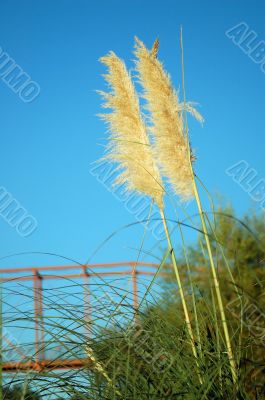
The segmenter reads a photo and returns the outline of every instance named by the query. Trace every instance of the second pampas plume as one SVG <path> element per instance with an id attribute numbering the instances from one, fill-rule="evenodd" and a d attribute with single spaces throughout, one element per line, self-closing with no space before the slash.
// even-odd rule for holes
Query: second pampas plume
<path id="1" fill-rule="evenodd" d="M 190 162 L 191 156 L 188 139 L 184 132 L 182 116 L 183 105 L 179 103 L 178 96 L 172 85 L 169 75 L 166 73 L 162 64 L 157 58 L 157 50 L 152 49 L 150 52 L 141 41 L 136 38 L 135 54 L 136 56 L 136 67 L 140 82 L 143 88 L 143 96 L 147 102 L 146 106 L 152 118 L 152 124 L 151 131 L 155 139 L 154 147 L 155 151 L 155 155 L 161 168 L 163 175 L 167 177 L 177 195 L 179 195 L 181 199 L 185 200 L 193 196 L 193 174 Z M 187 111 L 191 111 L 193 107 L 189 106 Z"/>

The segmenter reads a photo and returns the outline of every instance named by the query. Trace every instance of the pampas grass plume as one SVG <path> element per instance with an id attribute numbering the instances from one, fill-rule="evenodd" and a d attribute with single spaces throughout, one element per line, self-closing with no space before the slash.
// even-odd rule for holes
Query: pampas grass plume
<path id="1" fill-rule="evenodd" d="M 136 38 L 135 53 L 137 58 L 136 63 L 136 68 L 144 92 L 143 95 L 147 102 L 147 108 L 152 117 L 153 125 L 151 129 L 155 139 L 154 150 L 155 148 L 155 156 L 158 161 L 164 176 L 168 178 L 175 192 L 184 200 L 188 199 L 193 196 L 193 174 L 190 163 L 191 156 L 188 139 L 184 133 L 183 121 L 181 115 L 181 109 L 183 109 L 179 102 L 178 96 L 172 85 L 170 77 L 165 71 L 163 65 L 157 58 L 157 49 L 153 47 L 150 52 L 141 41 Z"/>
<path id="2" fill-rule="evenodd" d="M 109 133 L 109 142 L 107 146 L 105 159 L 116 164 L 119 175 L 114 184 L 125 185 L 125 190 L 141 192 L 149 196 L 161 207 L 163 203 L 163 189 L 161 180 L 158 169 L 154 161 L 154 157 L 147 133 L 146 127 L 141 114 L 139 100 L 130 76 L 123 61 L 115 54 L 115 53 L 111 52 L 100 60 L 108 69 L 108 73 L 104 76 L 109 86 L 109 92 L 99 92 L 102 96 L 104 100 L 103 108 L 110 108 L 112 112 L 100 115 L 108 123 Z"/>

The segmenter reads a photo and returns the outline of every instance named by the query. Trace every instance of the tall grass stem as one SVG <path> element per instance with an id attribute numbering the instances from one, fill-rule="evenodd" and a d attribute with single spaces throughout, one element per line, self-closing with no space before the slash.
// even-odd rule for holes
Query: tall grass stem
<path id="1" fill-rule="evenodd" d="M 194 339 L 194 335 L 193 335 L 191 322 L 185 297 L 182 284 L 180 277 L 179 270 L 175 254 L 170 235 L 169 231 L 164 212 L 161 208 L 160 210 L 161 216 L 165 232 L 167 238 L 168 246 L 170 251 L 173 267 L 175 273 L 180 294 L 181 301 L 184 313 L 185 320 L 192 349 L 193 354 L 195 358 L 197 366 L 199 372 L 198 358 Z M 200 374 L 198 371 L 199 380 L 202 385 L 202 379 Z"/>

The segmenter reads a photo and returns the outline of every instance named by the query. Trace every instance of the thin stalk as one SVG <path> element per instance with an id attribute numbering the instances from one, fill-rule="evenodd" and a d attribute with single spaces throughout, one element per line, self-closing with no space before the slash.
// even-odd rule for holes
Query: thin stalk
<path id="1" fill-rule="evenodd" d="M 237 285 L 234 279 L 230 265 L 228 260 L 220 243 L 219 242 L 215 232 L 211 224 L 211 222 L 207 215 L 206 214 L 207 220 L 207 221 L 210 227 L 215 240 L 218 247 L 219 248 L 227 270 L 229 274 L 232 283 L 241 306 L 241 310 L 243 309 L 242 296 L 241 296 Z M 240 324 L 239 344 L 238 348 L 241 349 L 242 338 L 243 332 L 243 326 L 242 319 L 241 317 Z M 237 358 L 237 363 L 239 366 L 240 360 L 240 353 Z"/>
<path id="2" fill-rule="evenodd" d="M 205 218 L 202 206 L 195 179 L 195 175 L 193 169 L 192 161 L 190 155 L 190 149 L 188 144 L 188 153 L 192 175 L 192 181 L 194 194 L 200 216 L 202 227 L 203 233 L 205 240 L 211 268 L 216 295 L 224 333 L 226 345 L 233 381 L 235 384 L 237 381 L 236 364 L 234 358 L 230 339 L 224 308 L 220 289 L 219 282 L 217 275 L 211 246 L 208 234 Z M 182 27 L 181 29 L 181 40 L 182 70 L 182 83 L 183 87 L 184 105 L 186 102 L 185 82 L 184 63 L 184 52 L 183 48 Z M 187 116 L 185 112 L 185 130 L 187 139 L 188 139 L 188 129 Z M 187 140 L 188 143 L 190 142 Z"/>
<path id="3" fill-rule="evenodd" d="M 195 323 L 197 338 L 199 354 L 202 359 L 202 352 L 201 339 L 199 326 L 197 310 L 195 294 L 194 287 L 191 275 L 191 271 L 190 264 L 188 256 L 186 249 L 185 239 L 183 233 L 182 228 L 180 224 L 178 224 L 181 237 L 183 246 L 183 250 L 186 263 L 187 266 L 189 283 L 191 288 L 192 294 L 193 312 L 194 310 Z"/>
<path id="4" fill-rule="evenodd" d="M 237 383 L 237 377 L 235 360 L 233 354 L 229 333 L 224 308 L 223 302 L 220 289 L 219 281 L 217 275 L 210 242 L 209 237 L 207 230 L 205 218 L 201 203 L 194 175 L 193 172 L 193 185 L 194 193 L 200 216 L 203 230 L 203 232 L 209 257 L 210 265 L 212 273 L 214 286 L 216 293 L 217 301 L 221 318 L 221 322 L 222 324 L 225 337 L 226 344 L 228 356 L 230 364 L 233 381 Z"/>
<path id="5" fill-rule="evenodd" d="M 207 194 L 209 199 L 214 217 L 214 227 L 213 227 L 209 218 L 207 214 L 205 214 L 205 216 L 215 240 L 216 244 L 220 250 L 223 259 L 225 264 L 225 266 L 229 274 L 231 281 L 236 292 L 238 298 L 241 305 L 241 309 L 243 308 L 242 299 L 236 283 L 233 276 L 232 269 L 226 256 L 224 252 L 223 248 L 218 239 L 215 232 L 216 228 L 215 219 L 215 215 L 214 204 L 211 195 L 204 184 L 200 178 L 196 175 L 196 178 L 200 184 Z M 238 348 L 241 349 L 242 338 L 243 332 L 243 326 L 242 319 L 241 317 L 240 329 L 239 340 L 239 344 Z M 239 365 L 240 363 L 240 352 L 236 357 L 236 364 Z"/>
<path id="6" fill-rule="evenodd" d="M 219 382 L 221 391 L 221 393 L 223 389 L 222 380 L 222 375 L 221 358 L 221 354 L 220 335 L 220 331 L 218 326 L 218 322 L 217 313 L 214 295 L 212 287 L 211 288 L 211 293 L 213 308 L 214 316 L 215 328 L 216 340 L 216 344 L 218 356 L 219 363 L 218 367 L 219 373 Z"/>
<path id="7" fill-rule="evenodd" d="M 91 360 L 93 361 L 95 369 L 105 378 L 107 382 L 118 396 L 121 397 L 123 397 L 122 396 L 121 392 L 117 389 L 114 383 L 105 370 L 101 363 L 96 360 L 93 350 L 88 346 L 86 350 L 87 353 Z"/>
<path id="8" fill-rule="evenodd" d="M 174 270 L 176 276 L 177 282 L 179 289 L 181 301 L 184 313 L 185 320 L 191 345 L 193 354 L 195 358 L 198 369 L 199 367 L 198 362 L 198 358 L 193 334 L 192 329 L 191 323 L 188 310 L 181 281 L 178 267 L 172 243 L 165 216 L 164 211 L 163 209 L 160 209 L 161 216 L 164 227 L 165 232 L 167 239 L 168 245 L 170 252 Z M 202 379 L 200 375 L 200 372 L 198 371 L 199 380 L 202 385 Z"/>

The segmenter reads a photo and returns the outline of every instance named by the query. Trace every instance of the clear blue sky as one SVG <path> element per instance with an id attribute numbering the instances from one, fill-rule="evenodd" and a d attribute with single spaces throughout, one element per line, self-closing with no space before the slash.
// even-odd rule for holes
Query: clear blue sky
<path id="1" fill-rule="evenodd" d="M 265 72 L 225 35 L 226 30 L 243 21 L 258 34 L 259 40 L 265 40 L 264 14 L 265 1 L 233 1 L 121 0 L 96 1 L 82 0 L 45 0 L 1 1 L 0 45 L 41 88 L 40 96 L 31 103 L 24 103 L 0 78 L 1 124 L 1 173 L 0 186 L 4 186 L 38 221 L 38 227 L 30 237 L 23 238 L 1 218 L 0 223 L 1 236 L 0 255 L 34 251 L 58 253 L 84 262 L 104 239 L 117 228 L 134 221 L 134 217 L 89 172 L 92 162 L 101 156 L 106 127 L 95 115 L 100 112 L 100 100 L 95 90 L 105 88 L 102 76 L 104 70 L 97 59 L 112 49 L 132 66 L 133 36 L 138 35 L 149 47 L 158 35 L 160 39 L 160 57 L 171 74 L 176 87 L 180 85 L 181 72 L 180 67 L 179 32 L 181 24 L 184 30 L 187 98 L 201 104 L 200 109 L 206 120 L 203 128 L 191 122 L 192 145 L 197 149 L 197 172 L 212 193 L 219 192 L 228 197 L 241 215 L 251 204 L 249 196 L 225 172 L 226 168 L 244 158 L 264 179 Z M 112 261 L 135 258 L 135 252 L 128 247 L 139 247 L 143 229 L 138 227 L 122 233 L 96 255 L 93 261 Z M 35 256 L 21 256 L 0 262 L 1 267 L 35 264 L 60 264 L 63 260 L 41 255 Z"/>

